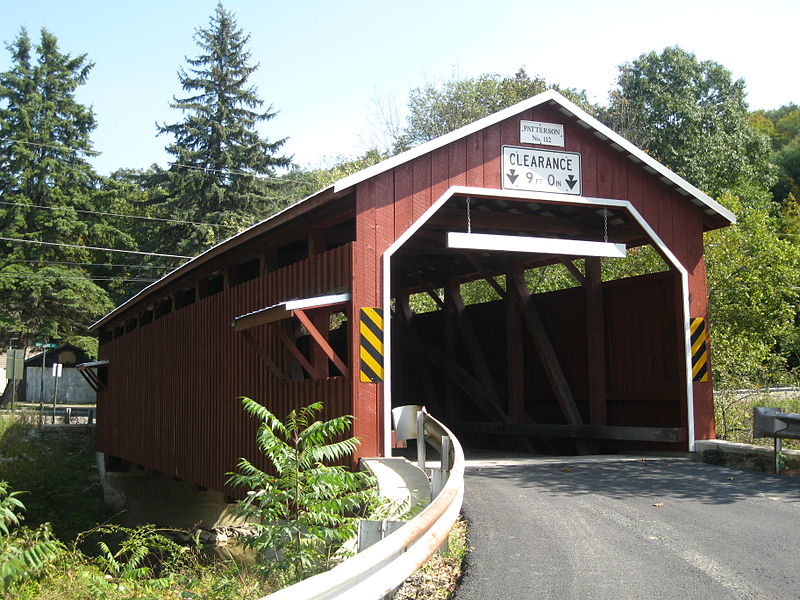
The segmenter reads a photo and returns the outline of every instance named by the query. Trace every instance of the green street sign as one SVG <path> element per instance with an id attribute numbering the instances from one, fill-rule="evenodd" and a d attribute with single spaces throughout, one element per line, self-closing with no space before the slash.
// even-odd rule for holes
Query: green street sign
<path id="1" fill-rule="evenodd" d="M 35 342 L 34 345 L 37 348 L 52 349 L 57 347 L 57 343 L 47 342 Z"/>

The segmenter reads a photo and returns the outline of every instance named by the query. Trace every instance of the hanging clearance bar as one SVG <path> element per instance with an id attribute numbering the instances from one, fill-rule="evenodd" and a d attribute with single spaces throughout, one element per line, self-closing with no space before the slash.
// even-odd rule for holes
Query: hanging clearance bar
<path id="1" fill-rule="evenodd" d="M 625 244 L 580 240 L 486 234 L 455 232 L 448 232 L 448 248 L 483 250 L 557 254 L 561 255 L 624 258 L 626 254 L 626 248 Z"/>
<path id="2" fill-rule="evenodd" d="M 692 360 L 692 380 L 696 382 L 705 382 L 709 381 L 708 366 L 707 336 L 704 318 L 699 317 L 691 319 L 690 328 L 690 333 Z"/>
<path id="3" fill-rule="evenodd" d="M 363 307 L 360 312 L 360 381 L 366 383 L 377 383 L 382 382 L 384 377 L 383 362 L 383 308 Z"/>

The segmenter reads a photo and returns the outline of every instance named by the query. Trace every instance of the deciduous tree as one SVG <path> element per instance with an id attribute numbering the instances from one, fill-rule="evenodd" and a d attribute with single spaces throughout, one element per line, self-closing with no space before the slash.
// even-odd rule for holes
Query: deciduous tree
<path id="1" fill-rule="evenodd" d="M 744 80 L 733 80 L 730 71 L 723 66 L 710 60 L 700 61 L 692 54 L 678 47 L 668 47 L 660 53 L 649 52 L 621 66 L 616 89 L 612 91 L 609 106 L 600 116 L 612 128 L 699 188 L 715 197 L 742 186 L 769 189 L 773 182 L 774 170 L 769 161 L 769 140 L 749 123 Z"/>

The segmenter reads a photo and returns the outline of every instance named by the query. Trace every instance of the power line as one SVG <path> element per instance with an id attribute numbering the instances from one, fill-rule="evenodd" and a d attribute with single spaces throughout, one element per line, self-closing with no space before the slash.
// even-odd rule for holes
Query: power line
<path id="1" fill-rule="evenodd" d="M 236 227 L 231 225 L 218 224 L 205 222 L 198 222 L 138 215 L 133 215 L 84 209 L 73 209 L 76 213 L 93 214 L 108 216 L 124 217 L 128 218 L 164 222 L 195 225 L 201 225 L 231 229 Z M 54 210 L 65 209 L 69 207 L 63 206 L 57 207 L 33 204 L 18 203 L 4 200 L 0 200 L 0 204 L 30 208 Z"/>
<path id="2" fill-rule="evenodd" d="M 140 255 L 165 257 L 170 258 L 189 259 L 194 258 L 190 256 L 176 255 L 139 251 L 117 249 L 70 244 L 58 243 L 35 240 L 30 240 L 14 238 L 0 237 L 0 241 L 28 243 L 33 244 L 38 244 L 61 247 L 65 247 L 112 252 Z"/>
<path id="3" fill-rule="evenodd" d="M 4 137 L 0 137 L 0 140 L 42 147 L 64 150 L 69 150 L 74 152 L 78 152 L 90 155 L 97 156 L 101 155 L 102 153 L 97 151 L 78 149 L 63 145 L 46 144 L 42 143 L 21 140 L 13 138 Z"/>
<path id="4" fill-rule="evenodd" d="M 282 183 L 311 184 L 312 181 L 277 177 L 262 175 L 245 171 L 218 169 L 214 168 L 183 164 L 184 163 L 171 162 L 170 165 L 187 169 L 213 173 L 233 175 L 246 176 L 266 181 L 272 181 Z"/>
<path id="5" fill-rule="evenodd" d="M 85 262 L 63 261 L 42 260 L 32 259 L 0 259 L 0 262 L 11 263 L 42 264 L 68 265 L 83 266 L 114 267 L 121 267 L 135 269 L 156 269 L 173 270 L 175 266 L 155 265 L 136 265 L 113 263 L 97 263 Z"/>
<path id="6" fill-rule="evenodd" d="M 158 280 L 155 279 L 137 278 L 122 278 L 99 276 L 92 276 L 88 275 L 84 276 L 72 276 L 50 275 L 19 275 L 4 273 L 0 273 L 0 278 L 13 278 L 36 279 L 63 280 L 81 280 L 102 281 L 126 281 L 151 283 Z"/>

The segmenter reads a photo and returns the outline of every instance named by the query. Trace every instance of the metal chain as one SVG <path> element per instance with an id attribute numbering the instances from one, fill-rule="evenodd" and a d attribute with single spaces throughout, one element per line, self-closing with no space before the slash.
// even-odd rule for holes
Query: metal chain
<path id="1" fill-rule="evenodd" d="M 604 242 L 607 243 L 608 241 L 608 209 L 604 207 L 603 211 L 604 225 Z"/>
<path id="2" fill-rule="evenodd" d="M 469 195 L 466 199 L 466 205 L 467 227 L 467 233 L 471 233 L 471 223 L 470 202 L 470 198 Z"/>

